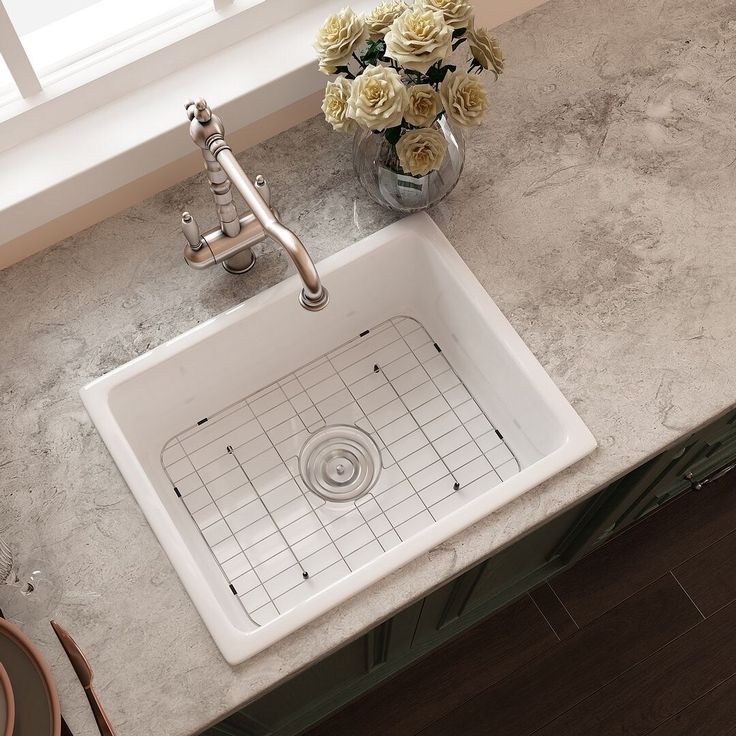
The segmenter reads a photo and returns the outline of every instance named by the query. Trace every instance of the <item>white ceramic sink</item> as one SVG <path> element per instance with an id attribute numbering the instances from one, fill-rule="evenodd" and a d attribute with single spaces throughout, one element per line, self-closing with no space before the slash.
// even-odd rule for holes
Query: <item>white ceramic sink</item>
<path id="1" fill-rule="evenodd" d="M 313 314 L 302 309 L 297 300 L 300 284 L 295 276 L 105 375 L 82 389 L 83 402 L 224 657 L 234 665 L 267 647 L 591 452 L 596 440 L 430 218 L 414 214 L 317 264 L 332 299 L 327 309 Z"/>

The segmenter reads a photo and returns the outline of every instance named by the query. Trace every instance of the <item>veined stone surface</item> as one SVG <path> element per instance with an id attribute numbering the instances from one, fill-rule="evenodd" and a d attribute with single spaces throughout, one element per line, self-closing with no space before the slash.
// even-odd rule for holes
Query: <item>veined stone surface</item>
<path id="1" fill-rule="evenodd" d="M 22 554 L 51 558 L 64 584 L 64 597 L 54 616 L 74 635 L 91 660 L 102 699 L 121 736 L 184 736 L 205 727 L 550 517 L 596 490 L 736 404 L 736 74 L 736 5 L 728 0 L 553 0 L 496 30 L 509 61 L 500 82 L 489 82 L 491 107 L 485 126 L 469 133 L 466 169 L 455 192 L 431 214 L 596 436 L 600 446 L 593 455 L 242 666 L 230 668 L 220 655 L 82 407 L 79 386 L 284 278 L 291 271 L 287 256 L 270 243 L 260 247 L 258 266 L 245 278 L 232 277 L 219 268 L 197 273 L 184 265 L 178 213 L 185 207 L 197 213 L 204 228 L 213 224 L 213 209 L 203 175 L 196 177 L 0 273 L 1 353 L 0 531 Z M 239 156 L 247 173 L 267 175 L 280 210 L 318 260 L 391 222 L 394 216 L 372 204 L 353 178 L 350 139 L 335 134 L 317 117 Z M 65 716 L 76 736 L 97 734 L 81 689 L 47 622 L 23 622 L 49 659 L 58 681 Z M 12 618 L 12 594 L 0 589 L 0 604 Z"/>

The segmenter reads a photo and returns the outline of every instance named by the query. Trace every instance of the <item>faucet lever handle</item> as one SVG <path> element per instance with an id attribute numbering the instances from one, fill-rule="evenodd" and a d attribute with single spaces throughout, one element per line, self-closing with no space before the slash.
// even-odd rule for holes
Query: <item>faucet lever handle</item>
<path id="1" fill-rule="evenodd" d="M 208 123 L 212 117 L 212 112 L 207 103 L 203 98 L 200 97 L 193 100 L 190 98 L 185 101 L 184 106 L 190 121 L 195 119 L 201 123 Z"/>
<path id="2" fill-rule="evenodd" d="M 188 211 L 183 211 L 181 218 L 181 225 L 182 231 L 191 248 L 196 251 L 200 249 L 204 244 L 199 227 L 195 219 Z"/>

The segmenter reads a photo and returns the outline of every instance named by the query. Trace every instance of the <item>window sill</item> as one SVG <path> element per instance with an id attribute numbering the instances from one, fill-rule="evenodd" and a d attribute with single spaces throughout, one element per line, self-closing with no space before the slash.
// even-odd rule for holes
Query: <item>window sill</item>
<path id="1" fill-rule="evenodd" d="M 223 118 L 229 131 L 236 131 L 323 89 L 326 78 L 318 72 L 311 44 L 317 28 L 334 8 L 334 0 L 330 0 L 284 21 L 275 28 L 265 30 L 123 97 L 73 121 L 0 153 L 0 268 L 13 262 L 3 254 L 3 245 L 78 209 L 95 200 L 179 160 L 192 153 L 192 144 L 186 132 L 183 100 L 202 95 Z M 373 2 L 359 0 L 352 5 L 358 13 L 370 7 Z"/>

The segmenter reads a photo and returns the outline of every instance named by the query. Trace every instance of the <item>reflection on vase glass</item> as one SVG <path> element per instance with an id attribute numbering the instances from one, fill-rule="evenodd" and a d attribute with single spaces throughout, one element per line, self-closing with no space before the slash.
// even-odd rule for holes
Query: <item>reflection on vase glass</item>
<path id="1" fill-rule="evenodd" d="M 446 117 L 442 117 L 432 126 L 445 137 L 447 150 L 440 166 L 424 176 L 413 176 L 404 172 L 400 164 L 395 145 L 389 143 L 385 136 L 362 129 L 355 133 L 353 147 L 353 163 L 357 177 L 365 189 L 376 202 L 397 211 L 408 213 L 425 209 L 439 202 L 450 193 L 457 183 L 463 168 L 465 152 L 464 138 L 460 129 L 450 123 Z"/>
<path id="2" fill-rule="evenodd" d="M 53 567 L 48 561 L 31 558 L 19 559 L 8 544 L 0 536 L 0 588 L 10 593 L 0 598 L 4 615 L 16 621 L 30 622 L 48 618 L 52 615 L 61 598 L 62 588 L 58 575 L 52 572 Z"/>

